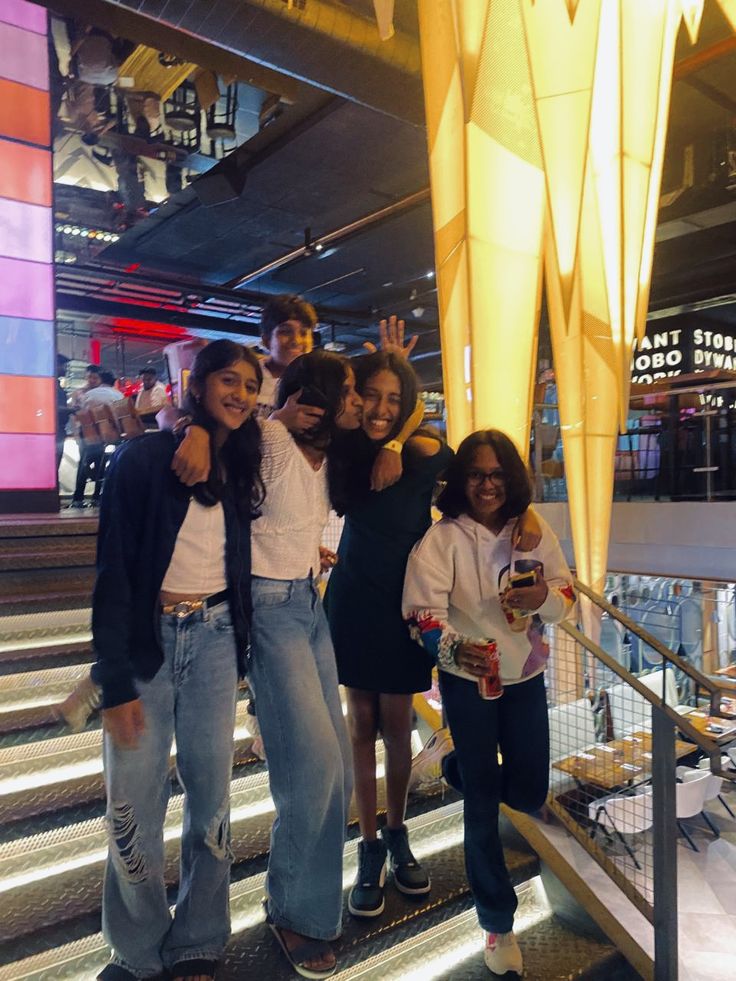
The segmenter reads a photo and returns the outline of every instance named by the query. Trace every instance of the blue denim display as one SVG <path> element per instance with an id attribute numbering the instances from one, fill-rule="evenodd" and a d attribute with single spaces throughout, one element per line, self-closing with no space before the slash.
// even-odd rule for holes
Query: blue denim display
<path id="1" fill-rule="evenodd" d="M 113 960 L 143 979 L 161 972 L 162 968 L 188 958 L 219 958 L 229 937 L 229 875 L 231 860 L 229 837 L 229 802 L 237 680 L 236 644 L 227 602 L 208 610 L 196 612 L 181 620 L 174 615 L 160 617 L 165 662 L 150 682 L 137 682 L 145 716 L 145 729 L 135 750 L 118 749 L 105 735 L 104 755 L 110 847 L 103 892 L 103 934 L 113 950 Z M 178 778 L 186 796 L 182 834 L 180 882 L 175 917 L 171 917 L 164 884 L 163 823 L 170 792 L 169 759 L 173 737 L 176 741 Z"/>
<path id="2" fill-rule="evenodd" d="M 258 718 L 268 761 L 270 785 L 276 811 L 272 832 L 267 884 L 270 917 L 278 925 L 313 938 L 331 940 L 341 933 L 343 850 L 352 785 L 351 752 L 340 700 L 334 653 L 324 612 L 312 579 L 291 581 L 252 577 L 252 648 L 248 679 L 256 698 Z"/>
<path id="3" fill-rule="evenodd" d="M 443 760 L 443 774 L 449 784 L 464 794 L 465 859 L 467 872 L 481 928 L 493 934 L 512 931 L 517 899 L 506 868 L 498 826 L 500 802 L 527 814 L 538 810 L 546 800 L 549 774 L 549 730 L 544 675 L 540 674 L 527 681 L 505 686 L 502 698 L 484 701 L 479 695 L 476 683 L 440 670 L 440 684 L 443 702 L 456 750 Z M 498 751 L 502 756 L 502 767 L 498 762 Z"/>

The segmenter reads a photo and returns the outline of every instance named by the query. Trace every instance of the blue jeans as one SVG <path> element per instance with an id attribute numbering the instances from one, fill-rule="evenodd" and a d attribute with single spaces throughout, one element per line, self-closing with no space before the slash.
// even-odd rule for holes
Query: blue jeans
<path id="1" fill-rule="evenodd" d="M 479 695 L 476 683 L 440 670 L 440 683 L 443 703 L 456 751 L 443 759 L 443 774 L 448 783 L 464 794 L 464 841 L 466 868 L 481 927 L 488 932 L 505 933 L 512 930 L 517 899 L 507 871 L 498 825 L 500 802 L 526 814 L 539 810 L 547 797 L 549 772 L 549 731 L 544 675 L 540 674 L 527 681 L 505 687 L 503 696 L 496 700 L 484 700 Z M 502 754 L 502 766 L 498 762 L 498 750 Z"/>
<path id="2" fill-rule="evenodd" d="M 182 960 L 192 958 L 218 959 L 230 935 L 229 906 L 230 839 L 229 816 L 237 674 L 235 642 L 228 604 L 223 603 L 183 619 L 164 615 L 160 620 L 165 661 L 151 682 L 138 682 L 146 725 L 136 749 L 118 749 L 105 735 L 104 758 L 110 843 L 103 890 L 103 934 L 113 950 L 113 961 L 144 979 Z M 163 825 L 170 791 L 169 758 L 174 736 L 177 748 L 177 776 L 185 794 L 178 901 L 172 921 L 164 881 Z"/>
<path id="3" fill-rule="evenodd" d="M 335 657 L 321 601 L 311 579 L 282 580 L 254 577 L 252 581 L 253 611 L 249 681 L 256 698 L 259 724 L 268 761 L 270 786 L 276 812 L 272 830 L 267 885 L 270 917 L 278 925 L 316 939 L 332 940 L 341 933 L 343 849 L 352 787 L 351 752 L 339 696 Z"/>

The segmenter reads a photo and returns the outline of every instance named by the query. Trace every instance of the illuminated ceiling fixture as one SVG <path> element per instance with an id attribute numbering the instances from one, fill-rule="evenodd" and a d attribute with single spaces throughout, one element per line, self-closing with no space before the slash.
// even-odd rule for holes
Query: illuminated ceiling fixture
<path id="1" fill-rule="evenodd" d="M 570 508 L 578 573 L 591 585 L 601 585 L 606 566 L 617 430 L 626 423 L 633 346 L 645 330 L 676 40 L 683 19 L 692 42 L 697 38 L 705 0 L 418 0 L 424 74 L 441 333 L 450 440 L 455 443 L 473 429 L 491 425 L 506 430 L 524 451 L 528 444 L 544 258 Z M 717 0 L 726 17 L 736 28 L 736 0 Z"/>

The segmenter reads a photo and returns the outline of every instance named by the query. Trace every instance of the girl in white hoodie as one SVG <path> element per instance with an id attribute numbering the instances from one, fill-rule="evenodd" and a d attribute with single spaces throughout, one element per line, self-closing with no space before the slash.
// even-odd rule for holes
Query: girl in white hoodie
<path id="1" fill-rule="evenodd" d="M 499 803 L 530 813 L 542 807 L 548 790 L 549 738 L 544 672 L 549 650 L 544 637 L 545 624 L 559 622 L 570 612 L 574 601 L 571 574 L 554 533 L 540 517 L 542 536 L 538 546 L 522 556 L 511 546 L 514 521 L 531 503 L 531 487 L 528 472 L 511 439 L 497 430 L 485 430 L 466 437 L 446 472 L 446 485 L 436 504 L 445 517 L 428 531 L 409 556 L 403 596 L 403 612 L 413 635 L 438 662 L 443 702 L 456 750 L 443 760 L 443 774 L 450 784 L 464 793 L 466 867 L 481 926 L 487 932 L 486 963 L 494 973 L 522 972 L 522 957 L 512 930 L 517 901 L 505 864 L 498 828 Z M 494 701 L 480 697 L 477 679 L 499 673 L 504 693 Z M 513 587 L 510 578 L 521 573 L 533 573 L 533 585 Z M 490 639 L 496 642 L 499 660 L 490 659 L 485 646 Z"/>

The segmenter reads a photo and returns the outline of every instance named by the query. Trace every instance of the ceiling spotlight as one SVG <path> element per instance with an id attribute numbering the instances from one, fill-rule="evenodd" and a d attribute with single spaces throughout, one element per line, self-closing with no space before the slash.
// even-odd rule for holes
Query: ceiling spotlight
<path id="1" fill-rule="evenodd" d="M 418 319 L 422 317 L 425 311 L 425 308 L 421 306 L 416 306 L 411 311 L 413 316 Z"/>
<path id="2" fill-rule="evenodd" d="M 435 271 L 431 270 L 426 273 L 426 278 L 429 279 L 433 279 L 435 275 Z"/>
<path id="3" fill-rule="evenodd" d="M 314 248 L 316 252 L 322 252 L 324 248 L 323 244 L 319 242 L 318 242 L 314 244 Z"/>
<path id="4" fill-rule="evenodd" d="M 72 226 L 68 225 L 64 225 L 63 230 L 64 234 L 70 234 L 72 230 Z"/>

